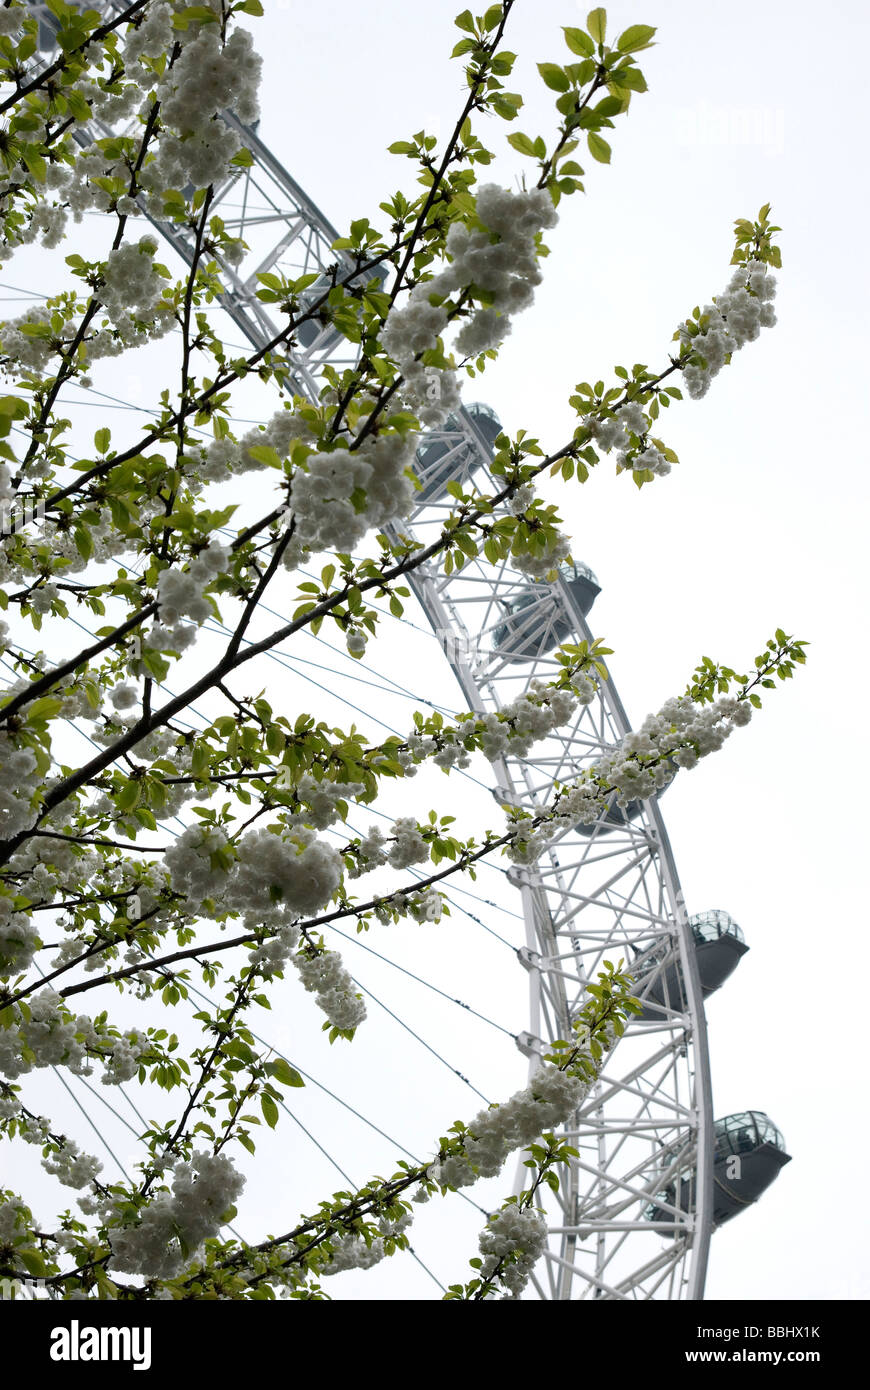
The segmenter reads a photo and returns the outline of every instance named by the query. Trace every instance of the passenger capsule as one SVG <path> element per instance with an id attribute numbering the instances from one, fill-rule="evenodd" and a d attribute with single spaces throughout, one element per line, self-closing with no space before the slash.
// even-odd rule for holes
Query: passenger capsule
<path id="1" fill-rule="evenodd" d="M 540 658 L 568 639 L 573 634 L 573 623 L 556 600 L 552 585 L 542 581 L 533 583 L 508 605 L 504 620 L 494 631 L 493 646 L 500 656 L 512 662 Z M 559 567 L 575 602 L 584 617 L 588 615 L 601 588 L 597 578 L 589 567 L 582 563 L 566 564 Z"/>
<path id="2" fill-rule="evenodd" d="M 501 422 L 490 406 L 480 402 L 467 405 L 464 411 L 474 425 L 476 437 L 473 444 L 469 443 L 466 434 L 456 416 L 449 416 L 442 430 L 430 432 L 416 451 L 414 467 L 422 487 L 416 492 L 415 499 L 417 506 L 437 500 L 445 494 L 448 482 L 456 480 L 462 484 L 476 468 L 492 459 L 496 439 L 501 432 Z"/>
<path id="3" fill-rule="evenodd" d="M 742 930 L 726 911 L 715 909 L 688 918 L 704 1000 L 720 988 L 736 968 L 741 958 L 748 950 Z M 682 970 L 670 944 L 645 960 L 642 975 L 636 977 L 635 992 L 643 1005 L 643 1012 L 633 1016 L 634 1021 L 646 1022 L 661 1021 L 666 1015 L 665 1010 L 683 1012 L 688 1007 Z"/>
<path id="4" fill-rule="evenodd" d="M 327 312 L 304 321 L 294 330 L 296 339 L 306 348 L 310 348 L 316 344 L 318 351 L 331 350 L 344 335 L 331 319 L 327 305 L 322 306 Z M 302 312 L 306 311 L 323 296 L 324 292 L 334 287 L 332 274 L 322 273 L 309 287 L 298 294 L 297 298 Z M 373 266 L 353 277 L 343 287 L 346 291 L 354 287 L 365 288 L 374 279 L 379 290 L 388 277 L 388 269 L 382 265 Z M 339 275 L 342 279 L 348 269 L 339 267 Z"/>
<path id="5" fill-rule="evenodd" d="M 719 1227 L 758 1200 L 792 1157 L 787 1153 L 783 1135 L 764 1112 L 749 1111 L 730 1115 L 714 1122 L 713 1198 L 713 1226 Z M 677 1179 L 662 1190 L 644 1212 L 646 1220 L 669 1223 L 680 1219 L 670 1207 L 681 1213 L 695 1210 L 694 1173 Z M 662 1156 L 666 1166 L 667 1152 Z"/>

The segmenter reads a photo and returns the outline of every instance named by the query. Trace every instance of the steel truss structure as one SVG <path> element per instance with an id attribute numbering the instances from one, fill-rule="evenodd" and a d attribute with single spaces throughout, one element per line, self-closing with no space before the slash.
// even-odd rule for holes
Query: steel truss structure
<path id="1" fill-rule="evenodd" d="M 655 796 L 631 818 L 602 815 L 596 825 L 562 835 L 533 867 L 512 870 L 509 876 L 522 898 L 527 943 L 516 952 L 529 980 L 530 1021 L 517 1040 L 533 1072 L 548 1041 L 569 1035 L 573 1019 L 604 960 L 626 960 L 647 1007 L 607 1056 L 597 1085 L 564 1133 L 579 1153 L 557 1197 L 547 1196 L 550 1243 L 533 1285 L 542 1299 L 699 1299 L 703 1294 L 713 1204 L 713 1124 L 705 1016 L 692 936 L 662 816 Z M 510 567 L 475 559 L 447 576 L 432 562 L 408 577 L 471 710 L 496 711 L 538 680 L 550 680 L 561 670 L 552 652 L 560 641 L 593 640 L 576 598 L 566 580 L 533 586 Z M 257 135 L 226 115 L 241 134 L 254 162 L 214 191 L 212 208 L 249 247 L 240 266 L 223 266 L 224 308 L 256 350 L 279 338 L 287 323 L 256 297 L 260 274 L 271 271 L 293 278 L 315 271 L 323 279 L 313 289 L 321 299 L 336 276 L 345 281 L 356 266 L 331 248 L 339 235 Z M 531 758 L 510 757 L 494 765 L 496 800 L 535 811 L 549 805 L 556 783 L 565 783 L 630 730 L 628 719 L 610 679 L 570 725 L 537 746 Z M 355 363 L 355 348 L 332 327 L 326 314 L 308 329 L 289 355 L 297 391 L 317 401 L 327 365 L 342 369 Z M 463 408 L 445 431 L 427 433 L 426 443 L 440 443 L 438 471 L 486 485 L 490 450 L 473 415 Z M 400 530 L 425 545 L 439 532 L 454 502 L 421 473 L 423 500 Z M 154 224 L 189 264 L 194 238 L 174 224 Z M 522 597 L 521 641 L 504 638 L 505 620 Z M 676 1175 L 693 1180 L 674 1184 L 674 1202 L 691 1192 L 692 1208 L 683 1210 L 661 1194 Z M 75 136 L 83 144 L 114 132 L 95 122 Z M 112 0 L 100 6 L 108 13 L 125 8 Z"/>

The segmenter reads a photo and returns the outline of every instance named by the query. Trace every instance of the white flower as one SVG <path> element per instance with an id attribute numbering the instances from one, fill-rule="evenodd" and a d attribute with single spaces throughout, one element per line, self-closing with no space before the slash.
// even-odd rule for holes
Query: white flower
<path id="1" fill-rule="evenodd" d="M 429 847 L 414 819 L 409 817 L 400 817 L 391 828 L 395 841 L 388 854 L 388 861 L 393 868 L 403 870 L 417 863 L 428 861 L 429 855 Z"/>
<path id="2" fill-rule="evenodd" d="M 705 305 L 701 319 L 701 331 L 692 336 L 685 323 L 679 326 L 677 332 L 682 343 L 687 344 L 704 359 L 705 365 L 691 364 L 683 368 L 683 382 L 689 395 L 694 398 L 705 396 L 711 381 L 734 352 L 758 337 L 761 328 L 774 326 L 776 319 L 771 302 L 776 292 L 775 278 L 765 263 L 750 261 L 735 268 L 726 291 L 717 297 L 713 304 Z"/>
<path id="3" fill-rule="evenodd" d="M 520 1210 L 516 1203 L 511 1203 L 492 1218 L 479 1237 L 479 1248 L 484 1257 L 478 1276 L 485 1281 L 494 1275 L 507 1291 L 506 1297 L 517 1298 L 527 1283 L 533 1268 L 546 1247 L 547 1230 L 546 1221 L 541 1213 L 530 1209 Z"/>
<path id="4" fill-rule="evenodd" d="M 366 1018 L 366 1008 L 362 997 L 355 991 L 352 978 L 344 967 L 340 955 L 333 951 L 321 951 L 312 956 L 304 953 L 293 959 L 305 989 L 316 995 L 316 1001 L 333 1027 L 345 1030 L 355 1029 Z"/>
<path id="5" fill-rule="evenodd" d="M 555 532 L 543 549 L 538 548 L 519 554 L 511 553 L 510 562 L 513 568 L 536 580 L 545 580 L 549 574 L 558 569 L 560 564 L 570 555 L 570 538 L 559 532 Z"/>
<path id="6" fill-rule="evenodd" d="M 114 687 L 110 695 L 110 700 L 114 708 L 118 711 L 131 708 L 138 703 L 139 696 L 136 687 L 128 683 L 123 683 Z"/>
<path id="7" fill-rule="evenodd" d="M 223 1216 L 233 1205 L 244 1187 L 245 1179 L 236 1172 L 229 1158 L 224 1154 L 215 1155 L 195 1151 L 189 1163 L 175 1163 L 171 1193 L 161 1191 L 143 1208 L 138 1225 L 110 1229 L 109 1240 L 112 1252 L 110 1267 L 117 1271 L 138 1274 L 148 1277 L 169 1278 L 178 1273 L 187 1259 L 193 1258 L 204 1240 L 218 1233 Z"/>

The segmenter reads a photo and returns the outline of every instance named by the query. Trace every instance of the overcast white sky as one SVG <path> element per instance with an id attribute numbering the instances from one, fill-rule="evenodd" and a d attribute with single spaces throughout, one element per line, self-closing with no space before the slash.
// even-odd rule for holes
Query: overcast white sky
<path id="1" fill-rule="evenodd" d="M 678 319 L 726 285 L 733 219 L 771 201 L 783 248 L 777 327 L 738 356 L 704 400 L 671 411 L 664 432 L 682 460 L 670 477 L 641 492 L 604 470 L 581 490 L 558 493 L 576 548 L 604 583 L 591 622 L 616 650 L 610 667 L 633 720 L 683 684 L 702 652 L 739 665 L 751 660 L 777 624 L 812 642 L 809 664 L 720 755 L 674 785 L 664 809 L 690 911 L 725 906 L 744 927 L 751 951 L 708 1009 L 716 1114 L 759 1107 L 783 1129 L 793 1160 L 760 1204 L 714 1236 L 708 1290 L 710 1298 L 855 1298 L 870 1294 L 865 1253 L 866 1037 L 861 993 L 866 935 L 866 741 L 860 733 L 864 715 L 867 491 L 865 66 L 870 12 L 864 3 L 763 0 L 746 11 L 690 0 L 640 0 L 608 10 L 616 33 L 634 21 L 658 25 L 658 46 L 641 57 L 650 88 L 613 132 L 612 167 L 588 166 L 587 193 L 563 202 L 543 285 L 482 391 L 512 433 L 522 426 L 557 448 L 573 423 L 566 397 L 577 380 L 607 377 L 615 362 L 661 362 Z M 376 221 L 378 201 L 405 178 L 405 163 L 384 153 L 388 144 L 421 128 L 445 136 L 461 96 L 460 68 L 445 61 L 453 42 L 454 0 L 381 0 L 364 8 L 345 0 L 307 5 L 267 2 L 261 49 L 265 56 L 261 135 L 337 226 L 364 213 Z M 507 44 L 521 56 L 511 86 L 527 99 L 517 126 L 533 135 L 551 130 L 550 99 L 534 71 L 536 61 L 567 61 L 560 25 L 584 24 L 587 6 L 562 0 L 519 0 Z M 509 149 L 494 174 L 507 183 L 524 165 Z M 493 120 L 488 139 L 498 151 L 508 128 Z"/>
<path id="2" fill-rule="evenodd" d="M 766 1110 L 784 1133 L 793 1160 L 761 1202 L 714 1236 L 707 1296 L 731 1299 L 867 1297 L 863 1171 L 867 1149 L 864 977 L 867 740 L 863 738 L 867 446 L 864 61 L 870 25 L 864 3 L 763 0 L 746 12 L 691 0 L 642 0 L 610 10 L 614 31 L 636 22 L 659 25 L 658 46 L 641 57 L 650 88 L 612 133 L 612 167 L 588 164 L 587 194 L 563 202 L 543 285 L 480 389 L 511 434 L 524 427 L 554 449 L 568 438 L 574 421 L 566 399 L 577 381 L 609 376 L 615 362 L 663 363 L 677 321 L 726 286 L 734 217 L 751 216 L 768 200 L 783 231 L 778 326 L 741 352 L 703 401 L 671 409 L 662 430 L 682 465 L 642 493 L 603 467 L 584 488 L 554 489 L 575 545 L 604 585 L 590 622 L 615 650 L 610 669 L 633 721 L 682 688 L 700 655 L 748 665 L 777 625 L 811 642 L 809 663 L 720 754 L 674 784 L 663 807 L 690 913 L 723 906 L 743 925 L 751 951 L 708 1009 L 716 1115 L 748 1108 Z M 457 0 L 294 3 L 265 0 L 266 17 L 251 26 L 265 59 L 260 136 L 339 229 L 360 214 L 382 222 L 377 203 L 406 181 L 412 166 L 385 153 L 387 144 L 422 128 L 444 137 L 462 100 L 461 68 L 449 60 Z M 293 1016 L 272 1015 L 269 1032 L 300 1060 L 312 1055 L 337 1089 L 410 1147 L 431 1140 L 430 1110 L 445 1126 L 480 1104 L 453 1076 L 445 1081 L 381 1018 L 338 1059 L 316 1039 L 317 1015 L 294 1001 Z M 399 933 L 370 944 L 399 953 L 454 995 L 483 1002 L 511 1032 L 524 1027 L 525 977 L 494 975 L 486 938 L 452 924 L 430 942 L 401 946 Z M 416 985 L 367 960 L 365 982 L 448 1052 L 457 1067 L 496 1096 L 522 1083 L 523 1063 L 507 1038 L 475 1034 L 456 1010 L 421 1004 Z M 533 65 L 567 58 L 559 26 L 585 22 L 586 7 L 566 0 L 519 0 L 507 43 L 521 55 L 512 84 L 527 100 L 517 127 L 533 135 L 552 130 L 551 101 Z M 246 1195 L 251 1224 L 269 1227 L 339 1181 L 284 1132 L 268 1141 L 270 1179 Z M 352 1178 L 392 1168 L 396 1150 L 304 1092 L 298 1112 L 324 1145 L 353 1165 Z M 430 1207 L 418 1241 L 446 1281 L 463 1277 L 482 1217 L 467 1207 L 446 1237 Z M 335 1296 L 430 1297 L 436 1291 L 407 1259 L 335 1282 Z M 426 665 L 432 648 L 411 632 L 396 659 L 430 698 L 456 702 L 446 672 Z M 507 146 L 490 176 L 509 184 L 525 164 Z M 367 709 L 404 727 L 409 717 L 377 695 Z M 500 152 L 509 128 L 494 120 L 485 137 Z M 432 783 L 442 810 L 457 789 Z M 380 1071 L 390 1054 L 402 1059 L 390 1076 Z"/>

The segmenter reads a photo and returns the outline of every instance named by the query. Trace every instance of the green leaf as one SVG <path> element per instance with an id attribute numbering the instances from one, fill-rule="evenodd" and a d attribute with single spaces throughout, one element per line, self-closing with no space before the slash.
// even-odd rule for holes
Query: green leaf
<path id="1" fill-rule="evenodd" d="M 522 154 L 534 157 L 535 151 L 533 142 L 530 137 L 520 132 L 514 132 L 508 136 L 508 143 L 515 149 Z"/>
<path id="2" fill-rule="evenodd" d="M 141 786 L 139 780 L 129 779 L 122 785 L 115 798 L 115 806 L 120 811 L 131 811 L 139 801 L 141 790 Z"/>
<path id="3" fill-rule="evenodd" d="M 563 27 L 566 43 L 571 52 L 584 57 L 593 57 L 595 50 L 595 46 L 591 37 L 580 28 Z"/>
<path id="4" fill-rule="evenodd" d="M 590 12 L 587 17 L 587 25 L 588 31 L 596 42 L 603 44 L 605 40 L 606 30 L 606 9 L 599 7 Z"/>
<path id="5" fill-rule="evenodd" d="M 474 19 L 470 10 L 467 9 L 457 16 L 454 22 L 457 27 L 466 32 L 473 34 L 475 31 Z"/>
<path id="6" fill-rule="evenodd" d="M 611 159 L 611 148 L 607 141 L 595 133 L 590 131 L 587 136 L 587 140 L 590 153 L 597 161 L 605 164 L 609 164 Z"/>
<path id="7" fill-rule="evenodd" d="M 264 1118 L 267 1124 L 270 1128 L 274 1129 L 278 1123 L 279 1115 L 278 1107 L 272 1097 L 264 1093 L 261 1098 L 261 1107 Z"/>
<path id="8" fill-rule="evenodd" d="M 73 534 L 73 538 L 77 549 L 82 559 L 86 560 L 90 559 L 94 552 L 94 545 L 91 533 L 87 527 L 82 525 L 76 527 Z"/>
<path id="9" fill-rule="evenodd" d="M 17 1256 L 31 1275 L 36 1277 L 43 1276 L 46 1270 L 45 1262 L 40 1252 L 35 1249 L 18 1249 L 16 1252 Z"/>
<path id="10" fill-rule="evenodd" d="M 274 1078 L 283 1084 L 295 1088 L 304 1087 L 305 1083 L 298 1071 L 294 1068 L 283 1058 L 278 1058 L 267 1064 L 266 1069 Z"/>
<path id="11" fill-rule="evenodd" d="M 111 438 L 111 432 L 109 428 L 101 428 L 95 432 L 94 439 L 94 443 L 98 453 L 104 455 L 108 450 Z"/>
<path id="12" fill-rule="evenodd" d="M 538 70 L 546 85 L 553 90 L 563 93 L 568 91 L 570 86 L 569 78 L 563 69 L 554 63 L 537 63 Z"/>
<path id="13" fill-rule="evenodd" d="M 612 75 L 614 85 L 628 88 L 633 91 L 644 92 L 648 90 L 646 81 L 640 69 L 634 66 L 627 66 L 615 70 Z"/>
<path id="14" fill-rule="evenodd" d="M 644 25 L 633 25 L 624 31 L 617 40 L 616 48 L 622 53 L 637 51 L 650 46 L 650 42 L 656 31 L 656 27 Z"/>
<path id="15" fill-rule="evenodd" d="M 51 696 L 42 696 L 33 702 L 28 708 L 26 717 L 28 722 L 42 722 L 56 717 L 62 707 L 62 703 L 58 698 Z"/>

